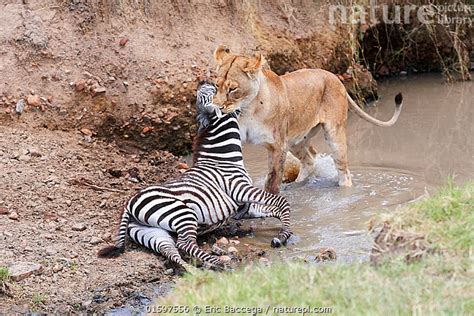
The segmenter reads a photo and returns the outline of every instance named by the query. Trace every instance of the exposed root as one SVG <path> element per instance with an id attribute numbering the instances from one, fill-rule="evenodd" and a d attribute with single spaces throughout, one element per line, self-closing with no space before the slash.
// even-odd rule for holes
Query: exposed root
<path id="1" fill-rule="evenodd" d="M 336 252 L 334 248 L 320 248 L 318 249 L 319 253 L 315 256 L 315 261 L 318 262 L 333 261 L 337 259 L 337 257 Z"/>
<path id="2" fill-rule="evenodd" d="M 411 232 L 404 230 L 400 225 L 392 224 L 386 221 L 376 236 L 371 253 L 370 261 L 374 264 L 379 264 L 383 259 L 403 256 L 406 263 L 412 263 L 418 261 L 424 256 L 432 251 L 432 249 L 429 245 L 424 234 Z"/>
<path id="3" fill-rule="evenodd" d="M 103 187 L 95 185 L 91 183 L 93 181 L 83 178 L 75 178 L 77 179 L 72 179 L 68 181 L 71 185 L 81 185 L 89 187 L 95 190 L 102 191 L 116 192 L 123 193 L 128 191 L 118 189 Z"/>

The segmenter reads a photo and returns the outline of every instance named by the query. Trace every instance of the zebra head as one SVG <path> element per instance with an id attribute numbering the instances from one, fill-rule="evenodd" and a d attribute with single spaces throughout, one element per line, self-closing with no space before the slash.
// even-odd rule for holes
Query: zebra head
<path id="1" fill-rule="evenodd" d="M 222 113 L 218 105 L 213 104 L 213 98 L 217 90 L 214 84 L 210 82 L 206 81 L 201 81 L 198 86 L 196 103 L 197 109 L 197 120 L 199 124 L 199 129 L 206 128 L 209 124 L 211 119 L 215 114 L 218 118 L 222 116 Z"/>

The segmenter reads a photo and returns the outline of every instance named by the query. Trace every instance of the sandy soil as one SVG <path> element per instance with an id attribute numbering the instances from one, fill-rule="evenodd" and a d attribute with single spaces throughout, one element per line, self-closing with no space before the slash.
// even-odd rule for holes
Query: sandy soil
<path id="1" fill-rule="evenodd" d="M 18 122 L 7 126 L 0 126 L 0 159 L 1 163 L 0 182 L 0 207 L 9 214 L 0 215 L 0 266 L 10 266 L 22 261 L 41 264 L 42 272 L 37 276 L 31 276 L 21 281 L 12 283 L 12 298 L 2 299 L 0 306 L 1 312 L 22 312 L 32 310 L 63 312 L 77 310 L 103 310 L 115 305 L 121 305 L 127 299 L 131 304 L 139 293 L 151 296 L 151 284 L 157 280 L 164 281 L 171 277 L 163 276 L 164 264 L 162 259 L 141 249 L 132 249 L 116 260 L 101 260 L 95 257 L 95 252 L 109 240 L 121 208 L 127 197 L 141 187 L 164 180 L 179 174 L 177 158 L 165 152 L 154 152 L 146 156 L 121 150 L 112 144 L 107 144 L 79 133 L 68 133 L 43 129 L 31 129 L 26 125 Z M 99 190 L 73 182 L 87 180 L 94 185 L 119 191 Z M 117 177 L 122 171 L 125 176 Z"/>

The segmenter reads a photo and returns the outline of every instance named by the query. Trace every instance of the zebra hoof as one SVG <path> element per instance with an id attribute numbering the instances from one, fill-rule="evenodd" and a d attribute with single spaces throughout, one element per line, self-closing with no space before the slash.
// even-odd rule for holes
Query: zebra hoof
<path id="1" fill-rule="evenodd" d="M 275 237 L 275 238 L 272 239 L 271 243 L 271 247 L 276 248 L 278 248 L 282 246 L 282 242 L 279 240 L 281 239 L 279 239 Z"/>
<path id="2" fill-rule="evenodd" d="M 196 273 L 200 270 L 199 269 L 187 263 L 182 265 L 185 270 L 192 275 L 198 274 Z"/>

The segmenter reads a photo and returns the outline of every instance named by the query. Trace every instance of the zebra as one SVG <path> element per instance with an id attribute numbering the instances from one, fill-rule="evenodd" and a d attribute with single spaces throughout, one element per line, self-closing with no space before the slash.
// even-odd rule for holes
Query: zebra
<path id="1" fill-rule="evenodd" d="M 170 260 L 189 271 L 192 267 L 184 261 L 180 255 L 179 250 L 217 268 L 223 268 L 224 264 L 219 257 L 207 253 L 198 247 L 196 240 L 197 236 L 215 230 L 231 218 L 274 217 L 281 221 L 282 227 L 279 233 L 271 242 L 271 247 L 279 247 L 286 242 L 292 234 L 290 227 L 290 206 L 285 197 L 269 193 L 253 186 L 251 178 L 244 166 L 238 121 L 239 111 L 223 114 L 217 106 L 211 103 L 217 88 L 211 82 L 203 81 L 198 86 L 196 103 L 199 128 L 193 147 L 193 166 L 178 178 L 160 185 L 147 187 L 136 194 L 127 202 L 124 208 L 114 246 L 107 246 L 99 251 L 98 257 L 115 257 L 124 251 L 126 234 L 135 242 L 165 256 Z"/>

